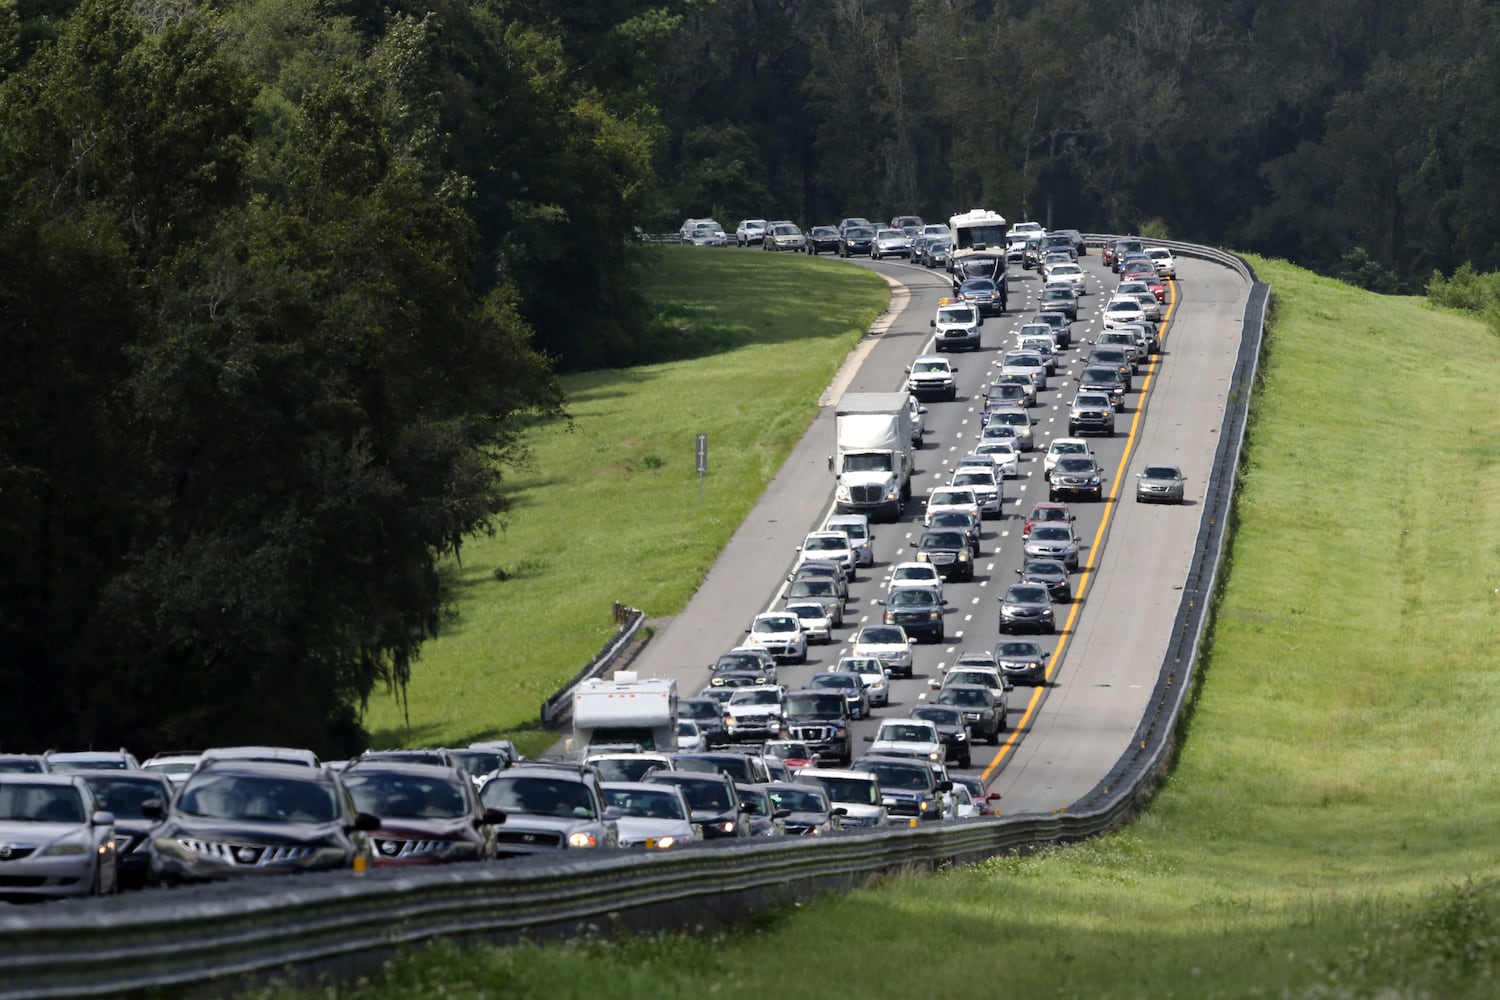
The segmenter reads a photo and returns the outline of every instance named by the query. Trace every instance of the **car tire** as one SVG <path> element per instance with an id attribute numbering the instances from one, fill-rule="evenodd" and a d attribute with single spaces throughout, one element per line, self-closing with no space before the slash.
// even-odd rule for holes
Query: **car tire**
<path id="1" fill-rule="evenodd" d="M 992 746 L 998 746 L 1000 742 L 1000 733 L 1004 724 L 1003 721 L 997 721 L 997 725 L 994 731 L 989 734 L 987 738 L 988 745 Z"/>
<path id="2" fill-rule="evenodd" d="M 972 762 L 970 756 L 964 756 L 958 761 L 958 766 L 963 769 L 967 769 L 972 766 Z"/>
<path id="3" fill-rule="evenodd" d="M 1000 741 L 1000 734 L 1009 731 L 1008 716 L 1008 712 L 1001 712 L 998 719 L 996 735 L 992 738 L 991 745 L 998 745 Z"/>

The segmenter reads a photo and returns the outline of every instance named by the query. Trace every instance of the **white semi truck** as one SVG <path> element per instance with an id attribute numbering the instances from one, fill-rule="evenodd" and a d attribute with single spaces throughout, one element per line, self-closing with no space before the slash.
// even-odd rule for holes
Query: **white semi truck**
<path id="1" fill-rule="evenodd" d="M 836 439 L 832 467 L 837 479 L 835 500 L 838 513 L 864 513 L 872 519 L 898 520 L 911 492 L 911 479 L 914 461 L 911 415 L 908 392 L 888 393 L 849 393 L 844 396 L 835 411 Z"/>
<path id="2" fill-rule="evenodd" d="M 989 210 L 975 209 L 968 212 L 952 216 L 949 221 L 952 238 L 950 261 L 956 262 L 964 256 L 975 253 L 986 252 L 1004 257 L 1007 245 L 1007 220 L 1000 214 Z"/>
<path id="3" fill-rule="evenodd" d="M 633 672 L 619 671 L 612 680 L 594 679 L 583 682 L 574 690 L 572 702 L 573 736 L 572 751 L 582 757 L 592 748 L 635 746 L 647 751 L 671 752 L 677 749 L 677 693 L 675 681 L 661 678 L 642 678 Z"/>

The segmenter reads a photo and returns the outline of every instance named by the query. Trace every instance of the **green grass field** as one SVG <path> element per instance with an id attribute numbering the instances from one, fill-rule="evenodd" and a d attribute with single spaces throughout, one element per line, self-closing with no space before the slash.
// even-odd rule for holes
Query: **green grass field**
<path id="1" fill-rule="evenodd" d="M 500 950 L 435 948 L 395 963 L 379 978 L 343 992 L 362 997 L 762 997 L 1014 995 L 1024 997 L 1492 997 L 1500 994 L 1500 905 L 1494 876 L 1500 859 L 1500 676 L 1494 651 L 1500 642 L 1500 409 L 1486 373 L 1500 369 L 1500 340 L 1481 323 L 1427 307 L 1421 299 L 1376 297 L 1281 263 L 1256 262 L 1275 290 L 1275 319 L 1257 398 L 1229 573 L 1176 768 L 1146 813 L 1132 827 L 1097 841 L 930 875 L 911 875 L 758 919 L 742 934 L 698 938 L 667 936 Z"/>
<path id="2" fill-rule="evenodd" d="M 462 745 L 473 740 L 511 736 L 530 754 L 556 739 L 536 726 L 540 705 L 601 650 L 615 630 L 610 611 L 616 600 L 658 616 L 679 612 L 816 413 L 816 398 L 889 300 L 887 283 L 868 272 L 824 258 L 675 247 L 648 247 L 648 295 L 693 360 L 573 376 L 564 380 L 571 419 L 542 423 L 529 435 L 535 463 L 507 484 L 514 500 L 508 527 L 491 537 L 471 539 L 446 570 L 456 611 L 416 664 L 408 691 L 410 728 L 396 696 L 373 697 L 364 718 L 375 746 Z M 698 432 L 709 434 L 709 466 L 700 503 L 694 444 Z"/>

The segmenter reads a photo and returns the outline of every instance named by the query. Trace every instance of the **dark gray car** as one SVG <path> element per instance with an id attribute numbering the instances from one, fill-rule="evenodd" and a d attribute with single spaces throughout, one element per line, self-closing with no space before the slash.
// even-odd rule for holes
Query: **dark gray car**
<path id="1" fill-rule="evenodd" d="M 1010 586 L 1000 600 L 999 631 L 1005 633 L 1028 631 L 1050 634 L 1055 633 L 1055 618 L 1051 599 L 1047 588 L 1039 584 L 1018 583 Z"/>

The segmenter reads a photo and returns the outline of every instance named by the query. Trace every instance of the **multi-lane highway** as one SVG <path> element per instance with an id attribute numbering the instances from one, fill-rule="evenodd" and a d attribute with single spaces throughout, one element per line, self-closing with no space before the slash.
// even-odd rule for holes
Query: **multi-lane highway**
<path id="1" fill-rule="evenodd" d="M 1178 261 L 1180 280 L 1171 283 L 1162 354 L 1138 374 L 1113 438 L 1092 439 L 1107 479 L 1104 503 L 1073 502 L 1077 531 L 1088 546 L 1074 583 L 1075 601 L 1058 608 L 1058 635 L 1039 637 L 1052 656 L 1047 686 L 1011 692 L 1010 731 L 998 749 L 976 744 L 972 769 L 1003 794 L 1003 813 L 1065 809 L 1095 786 L 1129 742 L 1157 677 L 1198 528 L 1202 497 L 1238 342 L 1248 286 L 1236 273 L 1213 264 L 1187 259 Z M 833 485 L 826 460 L 833 447 L 832 405 L 847 391 L 892 391 L 904 385 L 904 367 L 928 346 L 937 300 L 952 291 L 948 275 L 899 262 L 866 264 L 896 283 L 891 308 L 823 395 L 824 408 L 725 550 L 686 609 L 656 636 L 633 665 L 642 675 L 674 677 L 685 693 L 699 690 L 716 655 L 737 643 L 754 613 L 780 604 L 780 590 L 804 533 L 820 527 L 831 506 Z M 1048 499 L 1040 459 L 1050 440 L 1067 433 L 1067 410 L 1088 344 L 1102 329 L 1099 312 L 1117 280 L 1096 253 L 1082 259 L 1090 280 L 1069 349 L 1033 410 L 1037 447 L 1022 460 L 1020 478 L 1006 481 L 1005 517 L 988 520 L 974 583 L 947 583 L 947 642 L 915 646 L 916 678 L 893 683 L 892 705 L 854 728 L 856 754 L 881 717 L 897 716 L 931 694 L 929 683 L 964 650 L 990 650 L 998 638 L 998 600 L 1021 562 L 1021 520 L 1032 501 Z M 809 665 L 782 667 L 781 683 L 794 688 L 846 652 L 859 623 L 879 621 L 889 567 L 911 557 L 921 530 L 920 496 L 949 480 L 954 461 L 971 450 L 980 430 L 980 393 L 997 373 L 992 363 L 1014 342 L 1013 331 L 1032 314 L 1041 282 L 1035 273 L 1012 267 L 1008 314 L 985 320 L 982 351 L 954 355 L 960 391 L 957 401 L 928 403 L 926 440 L 917 455 L 914 498 L 900 523 L 876 525 L 876 563 L 852 584 L 847 624 L 829 645 L 810 647 Z M 1146 460 L 1181 465 L 1189 479 L 1184 507 L 1135 504 L 1134 474 Z"/>

